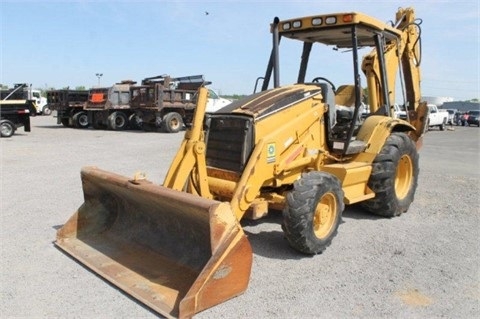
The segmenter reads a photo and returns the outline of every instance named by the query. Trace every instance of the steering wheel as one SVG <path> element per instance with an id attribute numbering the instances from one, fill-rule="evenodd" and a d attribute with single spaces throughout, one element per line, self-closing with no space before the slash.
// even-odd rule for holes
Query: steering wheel
<path id="1" fill-rule="evenodd" d="M 327 78 L 321 77 L 315 77 L 312 81 L 312 83 L 320 83 L 320 80 L 327 82 L 332 88 L 334 92 L 336 92 L 336 88 L 334 84 L 329 80 Z"/>

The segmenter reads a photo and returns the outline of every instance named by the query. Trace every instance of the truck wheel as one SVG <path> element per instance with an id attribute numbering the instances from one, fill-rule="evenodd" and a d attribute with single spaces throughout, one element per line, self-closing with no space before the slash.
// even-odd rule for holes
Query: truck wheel
<path id="1" fill-rule="evenodd" d="M 282 227 L 289 244 L 295 249 L 306 254 L 317 254 L 323 252 L 330 244 L 337 231 L 341 219 L 341 215 L 344 209 L 344 193 L 341 187 L 341 184 L 337 177 L 325 172 L 312 171 L 301 175 L 303 176 L 293 184 L 293 189 L 287 196 L 286 201 L 286 205 L 283 211 L 283 222 Z"/>
<path id="2" fill-rule="evenodd" d="M 440 131 L 444 131 L 445 129 L 445 123 L 443 123 L 440 125 L 439 126 Z"/>
<path id="3" fill-rule="evenodd" d="M 86 128 L 89 126 L 88 117 L 86 112 L 81 111 L 73 115 L 72 119 L 73 121 L 73 125 L 77 128 Z"/>
<path id="4" fill-rule="evenodd" d="M 142 122 L 141 118 L 137 115 L 135 114 L 131 114 L 128 119 L 128 122 L 131 128 L 134 129 L 142 129 Z"/>
<path id="5" fill-rule="evenodd" d="M 166 114 L 163 120 L 164 124 L 165 131 L 169 133 L 176 133 L 180 131 L 183 125 L 183 121 L 181 115 L 175 112 L 171 112 Z"/>
<path id="6" fill-rule="evenodd" d="M 417 185 L 419 169 L 419 157 L 413 141 L 405 133 L 393 132 L 387 140 L 381 151 L 376 157 L 372 165 L 372 170 L 368 185 L 375 193 L 375 197 L 361 203 L 364 208 L 374 214 L 386 217 L 394 217 L 406 212 L 413 201 Z"/>
<path id="7" fill-rule="evenodd" d="M 108 123 L 108 128 L 112 130 L 124 130 L 126 129 L 128 125 L 128 121 L 127 117 L 123 112 L 119 111 L 116 111 L 109 115 L 107 123 Z"/>
<path id="8" fill-rule="evenodd" d="M 13 122 L 12 122 L 8 120 L 1 120 L 0 123 L 0 129 L 1 137 L 11 137 L 14 133 L 16 128 Z"/>
<path id="9" fill-rule="evenodd" d="M 45 105 L 43 108 L 42 113 L 44 115 L 51 115 L 52 111 L 51 110 L 48 106 L 49 105 Z"/>

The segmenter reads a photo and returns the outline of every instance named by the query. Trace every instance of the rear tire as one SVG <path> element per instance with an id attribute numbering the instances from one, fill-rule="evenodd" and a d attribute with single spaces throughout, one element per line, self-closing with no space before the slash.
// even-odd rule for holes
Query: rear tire
<path id="1" fill-rule="evenodd" d="M 73 125 L 77 128 L 88 128 L 89 124 L 87 112 L 82 111 L 75 114 L 74 114 L 72 119 L 73 121 Z"/>
<path id="2" fill-rule="evenodd" d="M 171 112 L 166 114 L 163 120 L 163 123 L 165 131 L 169 133 L 175 133 L 179 132 L 182 128 L 183 126 L 183 122 L 182 118 L 179 114 L 175 112 Z"/>
<path id="3" fill-rule="evenodd" d="M 8 120 L 1 120 L 0 123 L 0 132 L 1 137 L 11 137 L 14 133 L 16 129 L 14 123 Z"/>
<path id="4" fill-rule="evenodd" d="M 376 157 L 372 165 L 372 172 L 367 185 L 376 193 L 375 197 L 366 201 L 361 204 L 365 209 L 374 214 L 386 217 L 391 217 L 398 216 L 407 211 L 410 205 L 413 201 L 417 185 L 419 169 L 419 156 L 413 141 L 405 133 L 395 132 L 390 135 L 381 151 Z"/>
<path id="5" fill-rule="evenodd" d="M 129 124 L 132 129 L 142 129 L 142 122 L 141 118 L 137 115 L 135 114 L 131 114 L 128 119 Z"/>
<path id="6" fill-rule="evenodd" d="M 341 215 L 344 209 L 344 194 L 339 179 L 333 175 L 325 172 L 312 171 L 314 172 L 304 173 L 301 178 L 294 183 L 293 190 L 286 196 L 286 205 L 283 211 L 283 223 L 282 227 L 286 238 L 291 246 L 295 249 L 306 254 L 318 254 L 324 251 L 330 244 L 337 231 L 341 219 Z"/>
<path id="7" fill-rule="evenodd" d="M 128 125 L 128 121 L 127 117 L 124 112 L 118 111 L 116 111 L 109 115 L 107 123 L 108 123 L 108 128 L 112 130 L 124 130 L 126 129 Z"/>

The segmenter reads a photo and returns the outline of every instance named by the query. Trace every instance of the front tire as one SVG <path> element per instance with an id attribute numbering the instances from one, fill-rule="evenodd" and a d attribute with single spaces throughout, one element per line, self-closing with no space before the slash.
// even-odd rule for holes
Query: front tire
<path id="1" fill-rule="evenodd" d="M 341 215 L 344 209 L 344 194 L 339 179 L 333 175 L 324 172 L 312 171 L 314 172 L 304 173 L 301 178 L 294 183 L 293 189 L 287 196 L 286 201 L 286 205 L 283 212 L 283 223 L 282 227 L 286 238 L 291 246 L 295 249 L 306 254 L 318 254 L 324 251 L 330 244 L 337 231 L 341 219 Z"/>
<path id="2" fill-rule="evenodd" d="M 398 216 L 407 211 L 410 205 L 413 201 L 417 185 L 419 170 L 419 157 L 414 142 L 405 133 L 393 132 L 387 140 L 381 151 L 376 157 L 372 165 L 372 172 L 368 184 L 375 194 L 375 197 L 366 201 L 361 204 L 365 209 L 374 214 L 386 217 L 391 217 Z"/>

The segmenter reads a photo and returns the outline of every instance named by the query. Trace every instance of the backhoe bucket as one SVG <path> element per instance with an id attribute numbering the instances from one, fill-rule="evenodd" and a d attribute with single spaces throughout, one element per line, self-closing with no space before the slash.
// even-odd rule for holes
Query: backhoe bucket
<path id="1" fill-rule="evenodd" d="M 92 270 L 154 310 L 167 317 L 187 318 L 198 312 L 243 293 L 247 287 L 250 275 L 252 260 L 251 247 L 242 229 L 228 204 L 177 191 L 145 181 L 136 181 L 92 167 L 82 168 L 81 174 L 85 201 L 77 211 L 57 233 L 56 245 Z"/>

